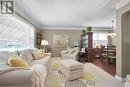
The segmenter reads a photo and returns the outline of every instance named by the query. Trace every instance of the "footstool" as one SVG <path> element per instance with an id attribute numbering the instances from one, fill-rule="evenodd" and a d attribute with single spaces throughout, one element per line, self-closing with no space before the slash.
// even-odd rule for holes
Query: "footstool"
<path id="1" fill-rule="evenodd" d="M 72 59 L 65 59 L 60 61 L 61 65 L 59 69 L 65 77 L 67 80 L 73 80 L 78 79 L 82 77 L 83 77 L 83 68 L 84 68 L 82 63 L 80 63 Z"/>

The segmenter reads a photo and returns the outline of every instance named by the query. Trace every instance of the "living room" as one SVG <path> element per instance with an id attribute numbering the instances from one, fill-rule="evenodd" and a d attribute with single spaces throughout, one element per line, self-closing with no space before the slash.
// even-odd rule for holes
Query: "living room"
<path id="1" fill-rule="evenodd" d="M 130 42 L 129 37 L 130 5 L 130 0 L 102 0 L 98 1 L 92 0 L 53 0 L 55 1 L 47 0 L 49 1 L 43 0 L 31 0 L 1 0 L 0 3 L 0 66 L 0 87 L 130 87 L 130 73 L 129 66 L 130 68 L 129 60 L 130 62 L 129 55 L 129 44 Z"/>

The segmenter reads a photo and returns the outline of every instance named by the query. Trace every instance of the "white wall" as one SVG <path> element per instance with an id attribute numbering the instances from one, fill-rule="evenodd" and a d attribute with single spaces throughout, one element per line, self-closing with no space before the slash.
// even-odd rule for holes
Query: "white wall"
<path id="1" fill-rule="evenodd" d="M 129 25 L 130 21 L 130 13 L 129 15 L 130 7 L 130 3 L 128 3 L 128 4 L 121 8 L 117 10 L 117 17 L 116 15 L 117 19 L 117 42 L 116 40 L 117 44 L 117 52 L 116 56 L 117 54 L 116 71 L 116 75 L 122 78 L 124 78 L 129 72 L 130 74 L 130 67 L 129 69 L 130 65 L 130 61 L 129 63 L 130 59 L 130 23 Z"/>

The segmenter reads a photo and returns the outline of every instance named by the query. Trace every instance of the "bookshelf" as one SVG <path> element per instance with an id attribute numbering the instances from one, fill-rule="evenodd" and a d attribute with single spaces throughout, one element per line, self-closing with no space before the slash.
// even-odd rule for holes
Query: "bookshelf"
<path id="1" fill-rule="evenodd" d="M 40 32 L 37 32 L 36 35 L 36 42 L 37 48 L 40 48 L 41 47 L 42 35 Z"/>
<path id="2" fill-rule="evenodd" d="M 82 60 L 85 62 L 86 61 L 90 61 L 90 59 L 88 55 L 88 49 L 94 48 L 93 47 L 93 32 L 88 32 L 81 35 L 81 49 L 84 48 L 85 50 L 83 52 L 81 51 L 79 55 L 80 56 L 79 61 Z M 80 54 L 83 54 L 83 56 L 81 55 Z"/>
<path id="3" fill-rule="evenodd" d="M 93 32 L 88 32 L 81 35 L 81 48 L 92 48 L 93 46 L 93 38 L 92 40 L 93 36 Z"/>

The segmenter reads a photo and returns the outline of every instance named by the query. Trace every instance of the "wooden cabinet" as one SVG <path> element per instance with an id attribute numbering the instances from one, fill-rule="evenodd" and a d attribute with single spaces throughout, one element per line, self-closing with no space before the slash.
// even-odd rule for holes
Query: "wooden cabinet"
<path id="1" fill-rule="evenodd" d="M 93 46 L 93 38 L 92 40 L 93 36 L 93 32 L 88 32 L 86 33 L 81 35 L 81 48 L 92 48 Z"/>
<path id="2" fill-rule="evenodd" d="M 97 57 L 95 56 L 101 57 L 101 53 L 102 49 L 100 48 L 88 48 L 86 49 L 87 55 L 87 61 L 89 62 L 93 62 L 93 58 Z"/>
<path id="3" fill-rule="evenodd" d="M 88 50 L 89 48 L 93 48 L 93 32 L 87 32 L 87 33 L 81 35 L 81 48 L 85 48 L 85 55 L 86 57 L 84 59 L 86 61 L 87 60 L 87 61 L 93 61 L 90 59 L 91 58 L 90 56 L 91 56 L 90 54 L 91 54 L 92 51 L 89 52 L 89 54 L 88 54 Z M 87 57 L 90 57 L 90 58 Z M 89 56 L 88 56 L 89 55 Z M 80 60 L 80 59 L 79 60 Z"/>
<path id="4" fill-rule="evenodd" d="M 40 48 L 41 47 L 42 35 L 40 32 L 37 32 L 36 35 L 36 42 L 37 48 Z"/>

